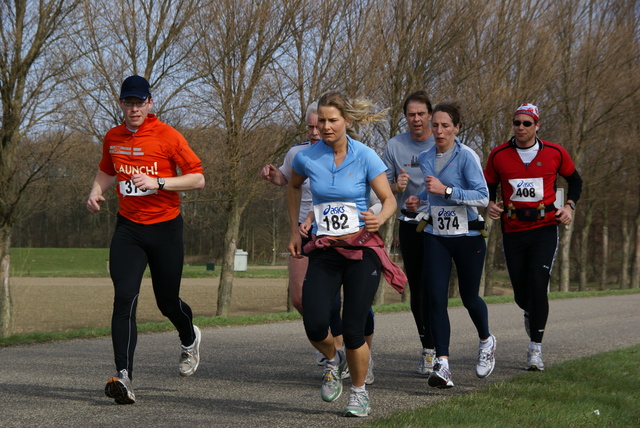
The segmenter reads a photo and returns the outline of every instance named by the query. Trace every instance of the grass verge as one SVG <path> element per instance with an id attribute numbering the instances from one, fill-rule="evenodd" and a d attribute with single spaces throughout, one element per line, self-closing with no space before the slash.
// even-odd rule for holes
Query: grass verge
<path id="1" fill-rule="evenodd" d="M 640 345 L 633 347 L 569 361 L 554 365 L 541 372 L 528 372 L 510 380 L 498 382 L 469 394 L 449 398 L 436 404 L 409 411 L 402 412 L 377 420 L 366 426 L 379 428 L 404 427 L 422 427 L 432 425 L 436 420 L 439 427 L 599 427 L 607 426 L 640 427 L 640 397 L 637 392 L 640 381 Z"/>

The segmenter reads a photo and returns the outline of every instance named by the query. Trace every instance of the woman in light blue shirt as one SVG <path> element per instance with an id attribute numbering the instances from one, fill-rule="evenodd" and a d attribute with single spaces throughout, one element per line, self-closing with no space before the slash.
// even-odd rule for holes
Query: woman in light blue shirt
<path id="1" fill-rule="evenodd" d="M 288 190 L 288 206 L 291 228 L 289 249 L 293 257 L 301 257 L 301 242 L 297 222 L 302 182 L 309 178 L 313 200 L 314 222 L 312 232 L 317 240 L 330 241 L 333 245 L 308 252 L 309 264 L 303 287 L 303 318 L 306 334 L 312 345 L 322 353 L 326 359 L 324 375 L 321 388 L 321 399 L 330 402 L 336 400 L 342 392 L 340 374 L 347 360 L 353 385 L 344 416 L 367 416 L 370 410 L 368 394 L 365 389 L 365 381 L 369 360 L 369 348 L 364 338 L 365 323 L 379 283 L 382 264 L 379 254 L 372 249 L 352 242 L 364 233 L 377 234 L 378 228 L 395 213 L 396 204 L 385 175 L 386 167 L 375 151 L 353 138 L 353 128 L 361 121 L 379 120 L 382 115 L 372 115 L 372 104 L 364 100 L 349 100 L 339 92 L 329 92 L 321 97 L 318 103 L 318 126 L 323 140 L 295 155 Z M 328 329 L 332 302 L 343 284 L 343 334 L 346 353 L 335 348 L 332 336 Z M 369 211 L 369 196 L 372 188 L 382 203 L 382 210 L 376 215 Z"/>

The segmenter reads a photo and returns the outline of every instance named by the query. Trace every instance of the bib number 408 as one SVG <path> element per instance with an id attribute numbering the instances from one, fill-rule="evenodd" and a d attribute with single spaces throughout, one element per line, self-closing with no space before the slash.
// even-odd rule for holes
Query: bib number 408
<path id="1" fill-rule="evenodd" d="M 536 192 L 535 188 L 524 188 L 520 187 L 522 188 L 518 188 L 515 194 L 515 196 L 522 198 L 535 198 L 536 194 Z"/>

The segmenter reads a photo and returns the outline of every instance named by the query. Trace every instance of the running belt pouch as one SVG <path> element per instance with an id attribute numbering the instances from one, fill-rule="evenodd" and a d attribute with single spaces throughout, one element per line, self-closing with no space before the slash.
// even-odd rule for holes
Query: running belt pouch
<path id="1" fill-rule="evenodd" d="M 539 220 L 539 218 L 540 210 L 533 208 L 529 209 L 517 209 L 517 212 L 516 210 L 518 220 L 525 221 L 535 221 Z"/>

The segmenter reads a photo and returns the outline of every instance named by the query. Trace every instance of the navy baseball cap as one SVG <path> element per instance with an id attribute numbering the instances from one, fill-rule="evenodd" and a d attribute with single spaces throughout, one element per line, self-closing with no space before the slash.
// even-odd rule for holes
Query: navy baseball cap
<path id="1" fill-rule="evenodd" d="M 121 90 L 119 99 L 123 99 L 129 97 L 134 97 L 143 100 L 147 99 L 147 97 L 151 97 L 150 88 L 150 84 L 145 78 L 138 75 L 134 75 L 125 79 L 121 86 Z"/>

